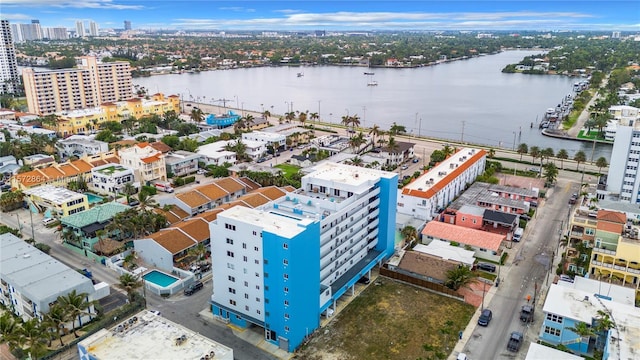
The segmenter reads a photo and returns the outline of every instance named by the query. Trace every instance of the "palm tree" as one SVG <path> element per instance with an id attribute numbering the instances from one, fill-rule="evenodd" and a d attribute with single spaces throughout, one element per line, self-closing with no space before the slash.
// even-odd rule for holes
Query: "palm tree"
<path id="1" fill-rule="evenodd" d="M 309 114 L 309 117 L 311 121 L 318 121 L 319 119 L 319 114 L 317 112 L 313 112 Z"/>
<path id="2" fill-rule="evenodd" d="M 347 129 L 350 126 L 351 122 L 351 118 L 347 115 L 341 117 L 341 124 L 345 126 Z"/>
<path id="3" fill-rule="evenodd" d="M 412 226 L 408 225 L 403 228 L 402 229 L 400 233 L 404 238 L 406 243 L 410 245 L 416 240 L 418 239 L 418 234 L 416 228 Z"/>
<path id="4" fill-rule="evenodd" d="M 588 351 L 589 338 L 595 334 L 592 328 L 587 324 L 583 322 L 576 322 L 573 327 L 564 328 L 576 334 L 580 337 L 580 351 L 584 353 Z M 587 349 L 584 351 L 582 351 L 582 342 L 583 344 L 586 336 Z"/>
<path id="5" fill-rule="evenodd" d="M 105 255 L 104 250 L 104 245 L 103 240 L 107 234 L 106 230 L 104 229 L 100 229 L 102 230 L 97 230 L 95 233 L 98 238 L 98 243 L 100 247 L 100 254 L 104 256 Z"/>
<path id="6" fill-rule="evenodd" d="M 292 111 L 290 112 L 285 113 L 285 118 L 289 124 L 292 120 L 294 120 L 296 116 L 295 112 Z"/>
<path id="7" fill-rule="evenodd" d="M 566 150 L 564 149 L 560 149 L 556 155 L 556 159 L 557 157 L 561 162 L 561 170 L 563 167 L 563 161 L 567 159 L 568 159 L 568 154 Z"/>
<path id="8" fill-rule="evenodd" d="M 532 158 L 533 159 L 532 161 L 533 165 L 537 165 L 535 163 L 535 159 L 539 157 L 541 158 L 541 154 L 540 150 L 538 146 L 532 146 L 529 150 L 529 154 Z"/>
<path id="9" fill-rule="evenodd" d="M 193 247 L 188 250 L 188 253 L 195 256 L 198 264 L 204 259 L 207 252 L 207 249 L 204 243 L 198 243 L 197 245 Z"/>
<path id="10" fill-rule="evenodd" d="M 584 153 L 585 152 L 581 150 L 577 152 L 576 153 L 574 156 L 574 160 L 577 164 L 576 169 L 577 171 L 581 162 L 582 163 L 586 161 L 586 154 Z"/>
<path id="11" fill-rule="evenodd" d="M 356 114 L 354 114 L 354 115 L 350 117 L 350 122 L 352 126 L 352 129 L 355 130 L 355 128 L 360 126 L 360 117 Z"/>
<path id="12" fill-rule="evenodd" d="M 605 157 L 600 157 L 596 160 L 596 164 L 595 165 L 599 168 L 598 173 L 601 174 L 601 169 L 608 166 L 608 163 Z"/>
<path id="13" fill-rule="evenodd" d="M 372 136 L 372 145 L 375 146 L 376 141 L 376 137 L 381 135 L 382 133 L 382 131 L 378 125 L 374 124 L 372 128 L 370 130 L 368 134 Z"/>
<path id="14" fill-rule="evenodd" d="M 59 296 L 57 299 L 58 303 L 67 311 L 69 317 L 72 321 L 73 332 L 76 338 L 80 337 L 79 336 L 76 331 L 75 323 L 75 319 L 78 318 L 78 323 L 81 328 L 82 324 L 82 315 L 91 315 L 91 312 L 87 310 L 90 309 L 93 304 L 94 303 L 87 300 L 88 293 L 77 293 L 75 289 L 69 293 L 65 296 Z"/>
<path id="15" fill-rule="evenodd" d="M 387 142 L 387 151 L 391 154 L 393 153 L 398 149 L 399 145 L 395 140 L 394 138 L 390 136 Z"/>
<path id="16" fill-rule="evenodd" d="M 304 128 L 304 125 L 307 119 L 307 113 L 309 112 L 300 112 L 298 115 L 298 120 Z"/>
<path id="17" fill-rule="evenodd" d="M 528 153 L 529 152 L 528 145 L 524 143 L 520 143 L 522 144 L 519 144 L 517 149 L 517 153 L 520 154 L 520 161 L 522 161 L 522 157 L 523 155 Z"/>
<path id="18" fill-rule="evenodd" d="M 124 290 L 127 294 L 129 301 L 132 302 L 135 300 L 136 290 L 144 285 L 142 281 L 137 277 L 129 273 L 125 273 L 118 278 L 120 282 L 118 286 Z"/>
<path id="19" fill-rule="evenodd" d="M 494 157 L 496 152 L 494 148 L 490 148 L 488 151 L 487 156 L 488 157 L 491 159 Z"/>
<path id="20" fill-rule="evenodd" d="M 199 124 L 200 123 L 204 120 L 204 114 L 200 108 L 193 108 L 190 114 L 190 117 L 194 122 Z"/>
<path id="21" fill-rule="evenodd" d="M 138 194 L 139 208 L 145 210 L 150 207 L 154 208 L 158 206 L 156 200 L 152 199 L 152 195 L 151 195 L 146 191 L 140 191 Z"/>
<path id="22" fill-rule="evenodd" d="M 270 111 L 266 110 L 264 112 L 263 110 L 262 117 L 265 119 L 269 119 L 267 118 L 271 116 L 271 115 Z"/>
<path id="23" fill-rule="evenodd" d="M 16 317 L 11 313 L 5 310 L 0 316 L 0 343 L 9 343 L 11 347 L 16 340 L 16 336 L 20 325 L 16 320 Z"/>
<path id="24" fill-rule="evenodd" d="M 351 165 L 360 167 L 361 165 L 362 167 L 363 162 L 362 158 L 358 157 L 355 157 L 350 160 L 351 164 Z"/>
<path id="25" fill-rule="evenodd" d="M 18 342 L 22 348 L 26 346 L 26 350 L 32 359 L 36 359 L 39 358 L 47 352 L 48 334 L 45 327 L 36 317 L 23 323 L 18 332 Z"/>
<path id="26" fill-rule="evenodd" d="M 359 132 L 358 135 L 351 137 L 349 141 L 349 145 L 354 149 L 356 153 L 360 153 L 360 146 L 366 142 L 363 132 Z"/>
<path id="27" fill-rule="evenodd" d="M 541 156 L 541 165 L 542 163 L 542 159 L 547 159 L 547 164 L 549 160 L 549 159 L 554 156 L 554 151 L 552 148 L 548 147 L 549 148 L 542 149 L 540 154 Z"/>
<path id="28" fill-rule="evenodd" d="M 395 121 L 390 128 L 389 133 L 391 135 L 396 135 L 406 133 L 406 129 L 405 126 L 395 124 L 397 123 Z"/>
<path id="29" fill-rule="evenodd" d="M 442 151 L 444 155 L 445 159 L 454 154 L 455 152 L 454 148 L 449 145 L 450 144 L 445 144 L 443 147 Z"/>
<path id="30" fill-rule="evenodd" d="M 474 280 L 475 276 L 470 268 L 463 265 L 461 265 L 453 269 L 447 271 L 446 276 L 445 286 L 446 286 L 454 290 L 457 290 L 462 287 L 470 283 Z"/>
<path id="31" fill-rule="evenodd" d="M 49 323 L 51 327 L 53 327 L 60 342 L 60 346 L 64 346 L 62 339 L 62 332 L 65 327 L 66 322 L 70 320 L 68 313 L 65 311 L 64 307 L 57 303 L 50 307 L 49 312 L 45 316 L 45 321 Z"/>

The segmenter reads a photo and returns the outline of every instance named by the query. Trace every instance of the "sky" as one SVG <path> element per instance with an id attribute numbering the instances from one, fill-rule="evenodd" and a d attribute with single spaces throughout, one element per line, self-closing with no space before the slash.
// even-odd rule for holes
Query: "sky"
<path id="1" fill-rule="evenodd" d="M 637 0 L 610 1 L 576 0 L 507 0 L 487 1 L 429 0 L 393 1 L 363 0 L 337 1 L 332 0 L 318 1 L 299 0 L 295 1 L 226 1 L 204 0 L 196 1 L 159 0 L 0 0 L 0 18 L 9 20 L 13 23 L 27 23 L 37 18 L 43 27 L 60 27 L 75 28 L 75 22 L 79 20 L 97 22 L 100 28 L 124 28 L 123 20 L 131 20 L 133 29 L 234 30 L 420 30 L 538 30 L 542 31 L 573 30 L 640 31 L 640 6 Z"/>

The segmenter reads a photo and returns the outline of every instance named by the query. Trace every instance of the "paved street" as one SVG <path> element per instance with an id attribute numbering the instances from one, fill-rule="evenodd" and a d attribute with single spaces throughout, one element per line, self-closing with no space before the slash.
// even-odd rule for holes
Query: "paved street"
<path id="1" fill-rule="evenodd" d="M 561 225 L 566 229 L 569 210 L 568 200 L 571 194 L 578 191 L 578 183 L 561 180 L 555 188 L 547 192 L 547 199 L 541 202 L 538 212 L 527 227 L 521 242 L 514 244 L 513 248 L 508 250 L 509 256 L 506 265 L 501 267 L 500 287 L 492 287 L 485 297 L 485 307 L 493 310 L 493 319 L 488 327 L 477 326 L 480 309 L 475 314 L 449 359 L 454 359 L 458 352 L 464 352 L 472 359 L 490 359 L 509 358 L 524 359 L 530 343 L 536 340 L 542 323 L 542 311 L 543 297 L 553 279 L 559 256 L 555 256 L 560 236 Z M 520 307 L 526 303 L 528 294 L 536 305 L 535 322 L 525 327 L 519 320 Z M 525 343 L 517 354 L 506 351 L 506 346 L 509 335 L 513 330 L 525 333 Z"/>

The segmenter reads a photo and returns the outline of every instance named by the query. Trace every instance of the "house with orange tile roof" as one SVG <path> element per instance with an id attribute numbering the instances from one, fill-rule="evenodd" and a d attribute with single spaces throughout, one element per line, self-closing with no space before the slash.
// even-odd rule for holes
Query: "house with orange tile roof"
<path id="1" fill-rule="evenodd" d="M 254 183 L 249 181 L 231 177 L 215 179 L 213 182 L 205 185 L 198 186 L 189 191 L 178 194 L 174 197 L 163 199 L 160 203 L 163 205 L 168 204 L 177 206 L 190 215 L 195 215 L 214 208 L 239 198 L 252 190 Z"/>
<path id="2" fill-rule="evenodd" d="M 484 172 L 486 160 L 486 150 L 471 148 L 462 148 L 452 155 L 399 190 L 397 200 L 397 211 L 402 214 L 409 215 L 422 220 L 431 220 L 458 196 L 471 184 L 475 181 L 476 177 Z"/>
<path id="3" fill-rule="evenodd" d="M 498 262 L 502 254 L 502 242 L 506 239 L 506 235 L 497 234 L 455 225 L 437 221 L 431 221 L 426 224 L 421 233 L 423 244 L 428 244 L 434 241 L 444 241 L 457 246 L 468 247 L 475 252 L 475 257 Z"/>
<path id="4" fill-rule="evenodd" d="M 164 154 L 154 148 L 147 142 L 142 142 L 131 147 L 120 150 L 119 152 L 121 164 L 134 170 L 135 179 L 143 184 L 148 185 L 155 181 L 167 181 L 165 158 Z"/>
<path id="5" fill-rule="evenodd" d="M 208 246 L 210 239 L 209 223 L 205 219 L 199 218 L 194 218 L 180 222 L 152 234 L 145 238 L 134 240 L 134 247 L 137 255 L 142 258 L 145 262 L 165 271 L 172 271 L 175 263 L 179 262 L 181 258 L 186 257 L 190 249 L 200 244 Z"/>

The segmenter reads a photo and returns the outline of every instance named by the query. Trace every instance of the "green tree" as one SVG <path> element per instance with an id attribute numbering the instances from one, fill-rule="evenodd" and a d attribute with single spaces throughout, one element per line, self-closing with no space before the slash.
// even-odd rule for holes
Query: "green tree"
<path id="1" fill-rule="evenodd" d="M 57 299 L 58 303 L 63 307 L 68 314 L 69 318 L 72 322 L 72 329 L 74 334 L 77 339 L 79 336 L 76 331 L 75 320 L 76 318 L 78 321 L 78 325 L 82 328 L 82 316 L 87 315 L 91 315 L 90 309 L 93 304 L 94 303 L 87 300 L 88 293 L 78 293 L 74 290 L 65 296 L 59 296 Z"/>
<path id="2" fill-rule="evenodd" d="M 580 164 L 586 161 L 586 154 L 583 152 L 585 151 L 579 150 L 581 151 L 577 151 L 573 159 L 577 163 L 576 170 L 578 170 Z"/>
<path id="3" fill-rule="evenodd" d="M 554 156 L 554 151 L 552 148 L 548 147 L 549 148 L 542 149 L 540 154 L 541 156 L 541 163 L 542 165 L 542 160 L 546 159 L 547 161 L 548 162 L 550 158 Z"/>
<path id="4" fill-rule="evenodd" d="M 204 114 L 202 110 L 200 108 L 194 107 L 191 112 L 190 115 L 191 120 L 198 124 L 204 121 Z"/>
<path id="5" fill-rule="evenodd" d="M 561 162 L 561 169 L 563 168 L 563 164 L 564 160 L 567 160 L 569 156 L 568 155 L 567 151 L 564 149 L 560 149 L 556 155 L 556 159 L 557 157 Z"/>
<path id="6" fill-rule="evenodd" d="M 554 163 L 548 163 L 544 165 L 544 176 L 548 184 L 554 184 L 556 181 L 558 173 L 558 169 Z"/>
<path id="7" fill-rule="evenodd" d="M 416 228 L 412 226 L 408 225 L 404 227 L 403 227 L 401 231 L 401 235 L 402 235 L 405 241 L 405 243 L 411 245 L 413 242 L 418 240 L 418 234 Z"/>
<path id="8" fill-rule="evenodd" d="M 134 301 L 136 297 L 137 289 L 141 288 L 145 284 L 139 278 L 129 273 L 125 273 L 119 277 L 120 283 L 117 285 L 121 288 L 127 293 L 128 298 L 130 302 Z"/>
<path id="9" fill-rule="evenodd" d="M 461 265 L 453 269 L 447 271 L 446 274 L 445 286 L 446 286 L 454 290 L 457 290 L 462 287 L 472 282 L 475 278 L 475 276 L 470 268 L 466 266 Z"/>
<path id="10" fill-rule="evenodd" d="M 195 256 L 196 258 L 197 263 L 199 264 L 204 260 L 206 255 L 208 251 L 206 246 L 202 243 L 199 243 L 195 246 L 190 248 L 188 251 L 191 255 Z"/>
<path id="11" fill-rule="evenodd" d="M 64 346 L 62 339 L 63 332 L 67 321 L 71 320 L 68 313 L 62 305 L 57 303 L 50 307 L 49 312 L 45 314 L 45 321 L 49 323 L 51 327 L 55 329 L 57 336 L 60 342 L 60 346 Z"/>
<path id="12" fill-rule="evenodd" d="M 105 142 L 110 143 L 118 141 L 118 138 L 113 134 L 111 130 L 107 129 L 106 129 L 99 132 L 94 136 L 96 140 Z"/>
<path id="13" fill-rule="evenodd" d="M 598 168 L 598 173 L 601 174 L 602 167 L 603 168 L 608 166 L 608 163 L 606 159 L 606 158 L 603 157 L 599 157 L 596 161 L 596 164 L 595 164 Z"/>
<path id="14" fill-rule="evenodd" d="M 541 159 L 541 152 L 538 146 L 533 146 L 529 148 L 529 155 L 533 158 L 532 162 L 535 166 L 535 159 L 540 157 Z"/>
<path id="15" fill-rule="evenodd" d="M 178 136 L 174 135 L 167 135 L 163 137 L 162 136 L 161 142 L 172 148 L 176 148 L 180 142 L 180 138 Z"/>
<path id="16" fill-rule="evenodd" d="M 394 122 L 390 128 L 389 133 L 389 134 L 394 136 L 400 134 L 402 134 L 406 133 L 406 127 L 401 125 L 399 125 Z"/>
<path id="17" fill-rule="evenodd" d="M 518 150 L 515 151 L 519 154 L 520 154 L 520 161 L 522 161 L 522 155 L 530 153 L 529 152 L 529 147 L 527 144 L 521 143 L 523 144 L 518 145 Z"/>
<path id="18" fill-rule="evenodd" d="M 44 324 L 41 323 L 36 317 L 23 323 L 18 330 L 18 344 L 25 349 L 27 353 L 29 353 L 31 358 L 37 359 L 44 355 L 47 351 L 47 344 L 49 339 L 49 335 Z"/>
<path id="19" fill-rule="evenodd" d="M 583 322 L 576 322 L 573 327 L 568 327 L 564 329 L 571 331 L 580 337 L 580 351 L 585 354 L 588 350 L 588 346 L 590 337 L 595 335 L 595 333 L 591 327 L 587 324 Z M 582 346 L 585 342 L 586 339 L 587 348 L 583 352 Z"/>

